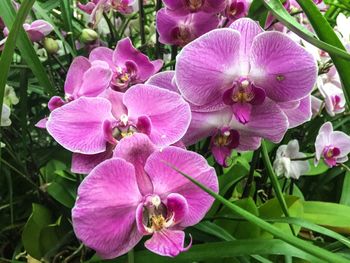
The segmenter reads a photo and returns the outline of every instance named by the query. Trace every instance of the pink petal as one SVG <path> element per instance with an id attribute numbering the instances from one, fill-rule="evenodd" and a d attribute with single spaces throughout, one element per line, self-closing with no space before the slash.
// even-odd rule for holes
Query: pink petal
<path id="1" fill-rule="evenodd" d="M 83 77 L 85 72 L 91 67 L 91 62 L 90 64 L 89 60 L 84 57 L 80 56 L 77 56 L 73 61 L 69 68 L 64 86 L 65 93 L 68 95 L 73 95 L 74 92 L 80 88 L 83 81 Z"/>
<path id="2" fill-rule="evenodd" d="M 185 232 L 178 230 L 174 230 L 166 229 L 158 232 L 155 232 L 150 239 L 145 242 L 145 247 L 149 250 L 153 252 L 162 256 L 166 256 L 173 257 L 177 256 L 180 252 L 186 251 L 189 247 L 185 248 L 184 247 Z"/>
<path id="3" fill-rule="evenodd" d="M 163 71 L 165 72 L 160 72 L 156 74 L 149 78 L 147 82 L 144 84 L 147 84 L 159 87 L 160 88 L 166 89 L 173 92 L 180 93 L 174 81 L 175 71 Z"/>
<path id="4" fill-rule="evenodd" d="M 103 258 L 114 258 L 127 252 L 135 246 L 143 236 L 137 230 L 135 218 L 136 208 L 141 201 L 142 197 L 138 190 L 133 166 L 122 159 L 110 159 L 97 166 L 84 180 L 79 187 L 77 200 L 72 212 L 72 218 L 74 231 L 76 235 L 84 244 L 93 249 Z"/>
<path id="5" fill-rule="evenodd" d="M 311 96 L 304 97 L 306 98 L 301 99 L 299 104 L 297 108 L 291 109 L 287 109 L 282 106 L 281 108 L 286 115 L 288 119 L 289 124 L 289 128 L 293 128 L 298 126 L 310 120 L 312 116 L 311 103 Z"/>
<path id="6" fill-rule="evenodd" d="M 235 103 L 231 106 L 232 108 L 232 110 L 237 120 L 238 121 L 243 124 L 245 124 L 249 122 L 252 109 L 253 106 L 249 103 Z"/>
<path id="7" fill-rule="evenodd" d="M 42 20 L 38 19 L 40 20 L 35 20 L 35 21 L 31 23 L 30 28 L 32 30 L 36 30 L 40 32 L 45 36 L 49 34 L 53 31 L 53 26 L 51 24 L 44 20 Z"/>
<path id="8" fill-rule="evenodd" d="M 174 10 L 181 9 L 185 8 L 185 1 L 179 0 L 163 0 L 164 5 L 169 9 Z"/>
<path id="9" fill-rule="evenodd" d="M 266 98 L 263 104 L 259 105 L 254 105 L 251 113 L 249 122 L 245 124 L 240 123 L 234 119 L 232 120 L 231 127 L 236 130 L 245 132 L 246 135 L 254 137 L 262 137 L 277 143 L 281 141 L 284 135 L 288 128 L 288 121 L 286 115 L 282 111 L 277 105 L 276 103 Z"/>
<path id="10" fill-rule="evenodd" d="M 178 224 L 179 223 L 185 218 L 189 211 L 187 200 L 181 195 L 176 193 L 172 193 L 167 196 L 166 201 L 167 213 L 168 211 L 168 216 L 173 217 L 174 224 Z"/>
<path id="11" fill-rule="evenodd" d="M 92 50 L 89 56 L 89 59 L 91 62 L 96 61 L 102 61 L 107 62 L 111 69 L 114 69 L 116 66 L 113 61 L 113 50 L 110 49 L 105 47 L 99 47 Z"/>
<path id="12" fill-rule="evenodd" d="M 214 199 L 192 183 L 182 175 L 176 171 L 173 167 L 197 180 L 209 188 L 216 192 L 218 191 L 218 181 L 214 169 L 208 165 L 207 161 L 201 156 L 193 152 L 190 152 L 177 147 L 170 146 L 160 151 L 154 152 L 148 159 L 146 163 L 145 170 L 150 177 L 154 188 L 154 194 L 158 194 L 163 199 L 167 197 L 169 193 L 176 193 L 182 195 L 186 200 L 188 204 L 189 213 L 184 217 L 180 224 L 182 227 L 193 225 L 199 222 L 205 215 L 211 206 Z"/>
<path id="13" fill-rule="evenodd" d="M 109 68 L 108 64 L 106 63 L 99 63 L 96 65 L 92 65 L 92 67 L 85 72 L 83 76 L 83 80 L 80 88 L 75 90 L 74 91 L 74 96 L 77 97 L 85 96 L 90 97 L 94 97 L 98 95 L 108 88 L 112 77 L 112 72 Z"/>
<path id="14" fill-rule="evenodd" d="M 52 111 L 47 122 L 47 129 L 50 135 L 60 144 L 67 149 L 75 153 L 92 154 L 100 153 L 106 151 L 106 143 L 103 130 L 103 122 L 106 120 L 113 120 L 113 117 L 111 113 L 111 105 L 108 100 L 101 98 L 94 98 L 82 97 Z"/>
<path id="15" fill-rule="evenodd" d="M 51 97 L 48 103 L 48 107 L 50 111 L 52 111 L 64 105 L 65 103 L 65 102 L 61 97 L 57 96 L 52 96 L 54 97 Z"/>
<path id="16" fill-rule="evenodd" d="M 331 134 L 333 131 L 333 127 L 331 122 L 326 122 L 321 126 L 318 134 L 315 141 L 315 149 L 316 165 L 318 162 L 318 160 L 320 160 L 322 154 L 325 147 L 330 145 L 330 138 Z"/>
<path id="17" fill-rule="evenodd" d="M 26 31 L 28 34 L 31 41 L 36 42 L 40 41 L 46 36 L 50 34 L 53 30 L 53 26 L 49 23 L 43 20 L 35 20 Z"/>
<path id="18" fill-rule="evenodd" d="M 48 118 L 44 118 L 40 120 L 35 124 L 35 127 L 43 129 L 46 129 L 46 125 Z"/>
<path id="19" fill-rule="evenodd" d="M 130 163 L 134 165 L 136 176 L 137 182 L 141 193 L 144 195 L 152 193 L 153 189 L 152 183 L 144 168 L 147 160 L 150 155 L 157 149 L 151 142 L 147 136 L 143 134 L 134 134 L 134 135 L 124 138 L 118 143 L 115 149 L 114 153 L 114 157 L 118 157 L 123 159 Z"/>
<path id="20" fill-rule="evenodd" d="M 253 80 L 255 85 L 264 89 L 268 97 L 276 101 L 281 102 L 301 99 L 310 94 L 317 78 L 317 65 L 313 56 L 287 36 L 279 32 L 265 32 L 260 34 L 254 39 L 251 50 L 251 69 L 250 76 Z"/>
<path id="21" fill-rule="evenodd" d="M 131 61 L 137 65 L 138 69 L 138 79 L 143 82 L 147 80 L 150 76 L 157 72 L 154 66 L 147 56 L 143 54 L 133 46 L 131 41 L 128 37 L 118 41 L 115 51 L 113 53 L 113 61 L 115 65 L 120 65 L 124 66 L 126 62 Z M 157 65 L 157 70 L 159 70 L 159 65 Z"/>
<path id="22" fill-rule="evenodd" d="M 239 43 L 240 37 L 237 31 L 230 29 L 218 29 L 210 32 L 197 39 L 186 46 L 182 49 L 177 58 L 176 72 L 175 76 L 178 87 L 185 99 L 196 105 L 204 105 L 210 103 L 223 104 L 222 99 L 222 95 L 225 90 L 232 87 L 234 79 L 238 76 L 239 70 L 238 64 L 239 62 Z"/>
<path id="23" fill-rule="evenodd" d="M 254 21 L 249 18 L 242 18 L 237 20 L 230 25 L 230 28 L 234 29 L 240 32 L 241 36 L 239 50 L 240 62 L 241 74 L 243 75 L 247 75 L 249 71 L 250 67 L 249 56 L 250 58 L 252 44 L 255 37 L 259 34 L 263 32 L 263 30 L 258 23 L 259 22 Z"/>
<path id="24" fill-rule="evenodd" d="M 213 112 L 192 112 L 192 117 L 190 125 L 185 135 L 182 140 L 187 145 L 191 145 L 201 140 L 214 134 L 216 130 L 222 127 L 228 126 L 232 117 L 232 113 L 231 108 L 227 107 L 222 110 Z"/>
<path id="25" fill-rule="evenodd" d="M 250 151 L 255 150 L 259 148 L 261 144 L 261 137 L 253 137 L 248 135 L 243 131 L 242 131 L 238 134 L 240 134 L 239 140 L 239 144 L 236 150 L 239 152 L 246 151 Z"/>
<path id="26" fill-rule="evenodd" d="M 112 113 L 115 118 L 115 119 L 119 119 L 121 115 L 126 114 L 126 116 L 128 112 L 127 109 L 123 103 L 123 99 L 124 93 L 119 92 L 115 91 L 110 88 L 109 88 L 99 95 L 101 97 L 105 98 L 110 101 L 110 102 L 112 106 Z"/>
<path id="27" fill-rule="evenodd" d="M 343 132 L 339 131 L 335 131 L 331 134 L 330 139 L 330 144 L 340 149 L 340 155 L 336 157 L 343 157 L 347 156 L 350 152 L 350 136 L 349 136 Z"/>
<path id="28" fill-rule="evenodd" d="M 187 102 L 185 102 L 179 94 L 159 88 L 155 86 L 139 84 L 130 88 L 124 95 L 124 104 L 128 109 L 128 114 L 130 118 L 136 119 L 141 116 L 147 116 L 151 121 L 152 130 L 149 136 L 152 142 L 159 146 L 164 146 L 172 144 L 181 139 L 187 130 L 190 122 L 191 113 L 190 112 L 190 108 Z"/>
<path id="29" fill-rule="evenodd" d="M 212 153 L 214 158 L 215 158 L 216 162 L 222 166 L 227 167 L 226 163 L 226 159 L 231 156 L 232 149 L 229 148 L 224 146 L 218 146 L 214 145 L 211 150 Z"/>
<path id="30" fill-rule="evenodd" d="M 113 154 L 114 145 L 107 144 L 107 150 L 101 153 L 89 155 L 76 153 L 73 153 L 72 157 L 72 161 L 71 170 L 74 173 L 86 174 L 90 173 L 92 169 L 96 167 L 97 165 L 106 160 L 111 158 Z"/>

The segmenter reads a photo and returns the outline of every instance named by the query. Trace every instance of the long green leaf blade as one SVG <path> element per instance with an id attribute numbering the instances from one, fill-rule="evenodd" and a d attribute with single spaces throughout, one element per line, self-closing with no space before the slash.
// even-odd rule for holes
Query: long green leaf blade
<path id="1" fill-rule="evenodd" d="M 10 29 L 10 33 L 13 31 L 18 35 L 17 41 L 12 43 L 13 47 L 17 46 L 19 48 L 21 55 L 28 65 L 37 79 L 40 84 L 49 95 L 54 95 L 55 91 L 54 87 L 52 83 L 48 77 L 44 67 L 40 61 L 33 47 L 32 43 L 29 39 L 26 33 L 22 27 L 24 20 L 22 21 L 20 26 L 14 30 L 11 30 L 14 23 L 16 19 L 21 14 L 16 15 L 14 8 L 9 0 L 0 1 L 0 15 L 3 19 L 6 25 Z M 32 4 L 31 7 L 35 1 L 31 0 L 30 3 Z M 24 1 L 22 5 L 29 1 Z"/>
<path id="2" fill-rule="evenodd" d="M 338 47 L 325 42 L 318 39 L 310 32 L 305 28 L 298 23 L 285 9 L 279 0 L 261 0 L 264 4 L 275 17 L 281 22 L 290 30 L 308 42 L 321 49 L 328 52 L 328 53 L 336 55 L 350 61 L 350 54 Z"/>
<path id="3" fill-rule="evenodd" d="M 25 0 L 19 10 L 15 20 L 10 31 L 7 39 L 5 45 L 0 61 L 0 70 L 1 68 L 0 77 L 0 117 L 2 112 L 2 107 L 3 101 L 6 82 L 13 56 L 17 39 L 20 33 L 23 24 L 35 1 L 36 0 Z M 6 6 L 7 1 L 0 2 L 0 10 L 5 4 Z"/>

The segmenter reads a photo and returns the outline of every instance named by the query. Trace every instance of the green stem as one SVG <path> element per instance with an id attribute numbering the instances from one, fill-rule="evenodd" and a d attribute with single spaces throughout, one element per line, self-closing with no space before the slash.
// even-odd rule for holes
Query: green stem
<path id="1" fill-rule="evenodd" d="M 115 27 L 114 29 L 113 25 L 110 20 L 106 13 L 103 13 L 103 17 L 104 17 L 107 23 L 111 36 L 111 41 L 113 44 L 114 45 L 116 44 L 116 40 Z"/>
<path id="2" fill-rule="evenodd" d="M 134 257 L 134 249 L 131 249 L 128 253 L 128 263 L 134 263 L 135 262 Z"/>
<path id="3" fill-rule="evenodd" d="M 143 46 L 146 42 L 145 31 L 145 16 L 144 11 L 143 0 L 138 0 L 139 8 L 139 19 L 140 27 L 141 43 Z"/>
<path id="4" fill-rule="evenodd" d="M 244 198 L 248 197 L 250 192 L 251 188 L 254 178 L 254 172 L 257 164 L 259 160 L 261 148 L 258 149 L 254 151 L 251 163 L 249 172 L 247 181 L 242 195 L 242 198 Z"/>
<path id="5" fill-rule="evenodd" d="M 157 29 L 156 32 L 156 46 L 155 48 L 156 58 L 162 58 L 162 45 L 159 41 L 159 34 Z M 156 12 L 161 9 L 162 5 L 162 1 L 161 0 L 157 0 L 156 3 Z"/>
<path id="6" fill-rule="evenodd" d="M 286 217 L 289 217 L 289 213 L 287 205 L 283 196 L 283 194 L 277 177 L 275 173 L 274 172 L 271 162 L 269 158 L 266 143 L 263 139 L 261 146 L 262 150 L 262 157 L 267 170 L 267 173 L 274 189 L 275 193 L 280 205 L 283 212 Z M 290 225 L 292 233 L 295 235 L 294 229 Z"/>
<path id="7" fill-rule="evenodd" d="M 315 154 L 312 154 L 312 155 L 300 158 L 295 158 L 289 160 L 293 161 L 302 161 L 311 159 L 315 158 Z"/>

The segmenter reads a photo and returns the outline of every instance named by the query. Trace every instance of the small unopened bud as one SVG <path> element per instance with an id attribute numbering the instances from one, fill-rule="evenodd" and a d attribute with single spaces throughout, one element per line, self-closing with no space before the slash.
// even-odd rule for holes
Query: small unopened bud
<path id="1" fill-rule="evenodd" d="M 98 39 L 99 36 L 98 36 L 97 32 L 91 29 L 85 28 L 87 29 L 83 29 L 80 37 L 81 41 L 86 44 L 93 42 Z"/>
<path id="2" fill-rule="evenodd" d="M 45 49 L 49 54 L 53 54 L 57 53 L 58 49 L 59 51 L 59 46 L 56 40 L 51 38 L 45 38 L 43 44 Z"/>

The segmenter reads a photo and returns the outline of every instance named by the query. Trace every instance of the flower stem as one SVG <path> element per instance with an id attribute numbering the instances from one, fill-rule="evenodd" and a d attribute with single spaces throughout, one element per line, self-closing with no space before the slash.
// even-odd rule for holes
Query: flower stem
<path id="1" fill-rule="evenodd" d="M 162 58 L 162 45 L 159 41 L 159 34 L 157 30 L 156 31 L 156 44 L 155 51 L 156 57 L 157 59 Z M 157 0 L 156 3 L 156 9 L 155 7 L 156 12 L 161 9 L 162 5 L 162 1 L 161 0 Z"/>
<path id="2" fill-rule="evenodd" d="M 263 140 L 261 145 L 262 151 L 262 157 L 266 167 L 268 176 L 269 176 L 271 182 L 275 192 L 277 198 L 280 204 L 281 208 L 283 212 L 286 217 L 289 217 L 289 213 L 287 205 L 285 200 L 279 183 L 277 177 L 274 172 L 273 169 L 271 162 L 269 158 L 266 144 L 264 140 Z M 293 234 L 295 236 L 295 232 L 291 224 L 290 226 L 291 230 Z"/>
<path id="3" fill-rule="evenodd" d="M 111 22 L 106 13 L 103 13 L 103 17 L 104 17 L 107 23 L 110 33 L 111 37 L 111 41 L 113 44 L 114 46 L 116 43 L 115 28 L 114 28 L 112 23 Z"/>
<path id="4" fill-rule="evenodd" d="M 141 39 L 141 43 L 143 46 L 146 42 L 145 33 L 145 16 L 144 11 L 143 0 L 138 0 L 139 8 L 139 15 L 140 31 Z"/>
<path id="5" fill-rule="evenodd" d="M 131 249 L 128 253 L 128 263 L 134 263 L 135 262 L 134 257 L 134 249 Z"/>
<path id="6" fill-rule="evenodd" d="M 254 151 L 252 159 L 250 166 L 250 168 L 247 180 L 242 196 L 242 198 L 244 198 L 248 197 L 250 192 L 251 188 L 254 178 L 254 172 L 259 160 L 261 150 L 261 146 L 260 148 Z"/>
<path id="7" fill-rule="evenodd" d="M 289 159 L 292 161 L 302 161 L 311 159 L 315 158 L 315 154 L 312 154 L 312 155 L 300 158 Z"/>

